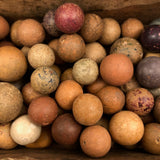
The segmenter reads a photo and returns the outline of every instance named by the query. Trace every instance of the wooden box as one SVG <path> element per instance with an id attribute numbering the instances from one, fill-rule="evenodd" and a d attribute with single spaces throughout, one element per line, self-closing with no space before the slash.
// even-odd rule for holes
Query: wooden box
<path id="1" fill-rule="evenodd" d="M 113 17 L 121 23 L 126 19 L 130 17 L 134 17 L 138 18 L 145 24 L 150 23 L 153 19 L 160 18 L 160 0 L 14 0 L 16 1 L 10 0 L 0 0 L 0 15 L 4 16 L 7 20 L 11 23 L 18 19 L 25 18 L 34 18 L 41 21 L 43 16 L 49 9 L 53 9 L 57 7 L 65 2 L 72 2 L 77 4 L 86 12 L 95 13 L 99 15 L 104 18 L 105 17 Z M 40 159 L 49 160 L 51 159 L 56 160 L 69 160 L 92 159 L 86 156 L 80 149 L 78 150 L 73 148 L 71 149 L 64 149 L 57 145 L 54 145 L 49 148 L 43 149 L 27 149 L 24 147 L 18 147 L 13 150 L 0 150 L 0 159 L 7 160 L 42 160 Z M 112 149 L 105 157 L 101 158 L 101 160 L 123 160 L 125 159 L 132 160 L 136 159 L 139 160 L 143 159 L 148 160 L 154 159 L 155 160 L 159 160 L 160 156 L 146 153 L 140 150 L 128 150 L 118 147 Z"/>

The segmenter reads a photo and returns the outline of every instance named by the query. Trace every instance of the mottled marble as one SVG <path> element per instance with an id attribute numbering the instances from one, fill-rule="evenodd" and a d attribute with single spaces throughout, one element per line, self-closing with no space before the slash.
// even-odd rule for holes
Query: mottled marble
<path id="1" fill-rule="evenodd" d="M 160 25 L 148 25 L 150 26 L 146 26 L 144 31 L 142 32 L 140 40 L 143 47 L 147 50 L 151 52 L 160 52 Z"/>

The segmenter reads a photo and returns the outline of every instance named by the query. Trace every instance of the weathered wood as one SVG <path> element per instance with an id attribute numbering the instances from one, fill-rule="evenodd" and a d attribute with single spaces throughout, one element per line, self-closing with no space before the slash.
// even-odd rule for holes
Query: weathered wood
<path id="1" fill-rule="evenodd" d="M 13 20 L 12 21 L 23 18 L 35 18 L 41 20 L 45 13 L 50 9 L 56 9 L 57 7 L 65 2 L 73 2 L 81 6 L 85 12 L 95 12 L 99 14 L 103 17 L 114 17 L 118 20 L 122 21 L 128 17 L 138 17 L 146 23 L 150 21 L 155 18 L 158 18 L 160 14 L 160 0 L 107 0 L 56 0 L 15 0 L 17 1 L 9 0 L 0 0 L 0 15 L 1 15 L 5 16 L 9 21 Z"/>
<path id="2" fill-rule="evenodd" d="M 141 5 L 129 6 L 127 7 L 114 10 L 104 11 L 96 11 L 95 13 L 99 14 L 102 17 L 112 17 L 119 21 L 119 23 L 121 23 L 128 18 L 133 17 L 140 19 L 144 24 L 149 24 L 153 19 L 160 18 L 160 3 L 154 3 L 156 4 L 146 5 Z"/>
<path id="3" fill-rule="evenodd" d="M 55 146 L 52 146 L 52 147 L 45 149 L 27 149 L 23 147 L 12 150 L 7 151 L 5 150 L 0 150 L 0 160 L 54 160 L 83 160 L 89 160 L 93 159 L 87 156 L 80 150 L 75 150 L 65 149 L 61 150 Z M 154 155 L 146 153 L 142 151 L 134 150 L 128 150 L 121 148 L 115 148 L 111 150 L 110 151 L 106 156 L 101 158 L 100 160 L 143 160 L 141 159 L 148 160 L 159 160 L 160 158 L 160 156 L 158 155 Z"/>

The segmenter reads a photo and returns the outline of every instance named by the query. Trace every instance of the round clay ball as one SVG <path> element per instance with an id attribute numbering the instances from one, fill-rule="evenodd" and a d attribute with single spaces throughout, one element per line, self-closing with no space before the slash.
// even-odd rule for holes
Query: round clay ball
<path id="1" fill-rule="evenodd" d="M 144 29 L 144 25 L 143 24 L 139 19 L 135 18 L 129 18 L 123 22 L 121 26 L 122 32 L 122 36 L 125 37 L 135 38 L 135 39 L 139 38 L 139 37 Z"/>
<path id="2" fill-rule="evenodd" d="M 101 100 L 96 96 L 92 94 L 88 93 L 85 93 L 80 95 L 74 100 L 72 109 L 73 115 L 77 122 L 78 122 L 83 125 L 88 126 L 96 124 L 101 118 L 103 113 L 103 106 Z"/>
<path id="3" fill-rule="evenodd" d="M 77 96 L 83 93 L 83 90 L 80 84 L 73 80 L 66 80 L 62 82 L 61 82 L 57 89 L 55 94 L 55 98 L 60 107 L 64 109 L 65 110 L 71 110 L 72 108 L 73 102 Z"/>
<path id="4" fill-rule="evenodd" d="M 19 115 L 23 105 L 23 98 L 21 92 L 13 85 L 9 83 L 5 82 L 0 82 L 0 123 L 5 123 L 9 122 L 13 120 Z"/>
<path id="5" fill-rule="evenodd" d="M 55 70 L 59 77 L 61 77 L 61 70 L 59 66 L 54 64 L 49 68 L 53 68 L 51 69 Z"/>
<path id="6" fill-rule="evenodd" d="M 144 132 L 144 125 L 141 119 L 136 113 L 129 111 L 121 111 L 113 115 L 109 123 L 109 130 L 112 137 L 115 142 L 121 145 L 133 145 L 137 143 L 142 139 Z"/>
<path id="7" fill-rule="evenodd" d="M 0 73 L 0 80 L 3 81 L 7 81 L 9 82 L 16 81 L 22 78 L 26 72 L 27 70 L 27 61 L 22 51 L 15 47 L 11 46 L 3 46 L 5 47 L 0 47 L 0 68 L 1 72 Z"/>
<path id="8" fill-rule="evenodd" d="M 137 88 L 133 89 L 128 92 L 127 91 L 126 98 L 126 107 L 127 109 L 132 111 L 141 116 L 144 116 L 151 112 L 152 108 L 153 110 L 154 102 L 154 98 L 153 96 L 147 89 L 143 88 Z"/>
<path id="9" fill-rule="evenodd" d="M 31 76 L 30 80 L 32 88 L 38 92 L 40 92 L 42 94 L 49 94 L 53 92 L 57 89 L 59 82 L 59 77 L 57 73 L 52 68 L 48 67 L 38 67 L 36 70 L 35 69 L 31 75 Z"/>
<path id="10" fill-rule="evenodd" d="M 109 127 L 109 116 L 108 115 L 104 115 L 104 113 L 100 120 L 95 124 L 98 125 L 99 125 L 107 129 L 108 131 Z"/>
<path id="11" fill-rule="evenodd" d="M 40 126 L 36 124 L 31 121 L 28 115 L 23 115 L 19 117 L 12 122 L 10 130 L 10 134 L 12 138 L 17 144 L 22 145 L 26 145 L 30 143 L 32 143 L 37 140 L 40 136 L 41 132 L 41 126 Z"/>
<path id="12" fill-rule="evenodd" d="M 149 24 L 150 25 L 160 25 L 160 18 L 155 18 L 157 19 L 153 19 Z"/>
<path id="13" fill-rule="evenodd" d="M 49 47 L 53 49 L 55 56 L 55 64 L 60 65 L 60 64 L 64 64 L 64 61 L 59 57 L 58 52 L 58 41 L 60 40 L 56 39 L 51 40 L 48 44 L 49 46 Z"/>
<path id="14" fill-rule="evenodd" d="M 28 110 L 28 114 L 30 118 L 34 123 L 44 126 L 51 124 L 56 118 L 58 114 L 58 107 L 56 101 L 52 98 L 47 96 L 44 96 L 37 98 L 32 101 L 29 106 Z"/>
<path id="15" fill-rule="evenodd" d="M 90 58 L 99 64 L 106 55 L 107 54 L 105 49 L 100 43 L 96 42 L 94 42 L 86 44 L 85 54 L 84 54 L 83 58 Z"/>
<path id="16" fill-rule="evenodd" d="M 160 87 L 153 89 L 149 89 L 149 90 L 152 94 L 154 97 L 155 98 L 159 96 L 160 96 Z"/>
<path id="17" fill-rule="evenodd" d="M 160 129 L 160 124 L 158 123 L 148 123 L 150 124 L 146 124 L 145 127 L 144 135 L 142 139 L 142 143 L 141 143 L 144 150 L 149 153 L 154 154 L 160 154 L 160 141 L 159 143 L 160 139 L 159 135 Z"/>
<path id="18" fill-rule="evenodd" d="M 30 47 L 37 43 L 40 43 L 44 41 L 45 37 L 45 32 L 42 25 L 36 20 L 34 19 L 26 19 L 22 21 L 18 28 L 18 29 L 17 33 L 18 37 L 19 40 L 22 45 Z"/>
<path id="19" fill-rule="evenodd" d="M 18 20 L 16 21 L 11 25 L 10 36 L 13 43 L 17 46 L 22 46 L 22 45 L 19 39 L 18 34 L 18 28 L 22 22 L 24 20 Z"/>
<path id="20" fill-rule="evenodd" d="M 19 114 L 19 116 L 21 116 L 25 114 L 27 114 L 28 109 L 28 105 L 27 107 L 24 103 Z"/>
<path id="21" fill-rule="evenodd" d="M 95 126 L 90 126 L 85 128 L 81 134 L 80 137 L 80 145 L 83 152 L 87 155 L 91 157 L 98 158 L 105 156 L 109 151 L 111 147 L 111 137 L 108 131 L 103 127 L 99 125 L 93 125 Z"/>
<path id="22" fill-rule="evenodd" d="M 147 52 L 146 52 L 144 56 L 144 58 L 147 57 L 151 57 L 152 56 L 156 57 L 160 57 L 160 53 Z"/>
<path id="23" fill-rule="evenodd" d="M 98 66 L 96 62 L 93 60 L 89 58 L 83 58 L 74 63 L 72 73 L 74 80 L 75 80 L 79 83 L 83 85 L 87 85 L 92 83 L 98 78 L 99 72 Z"/>
<path id="24" fill-rule="evenodd" d="M 64 34 L 59 38 L 58 45 L 58 51 L 57 49 L 58 55 L 63 61 L 67 62 L 72 63 L 78 60 L 82 57 L 83 57 L 83 56 L 85 52 L 85 43 L 81 36 L 77 34 Z"/>
<path id="25" fill-rule="evenodd" d="M 73 77 L 72 72 L 73 68 L 68 68 L 65 70 L 64 71 L 61 75 L 61 81 L 70 80 L 74 80 Z"/>
<path id="26" fill-rule="evenodd" d="M 44 44 L 37 44 L 33 45 L 30 49 L 28 53 L 28 61 L 31 66 L 35 69 L 42 66 L 49 66 L 49 67 L 53 65 L 55 61 L 55 57 L 54 52 L 48 45 Z"/>
<path id="27" fill-rule="evenodd" d="M 88 85 L 86 85 L 86 88 L 87 92 L 94 94 L 96 94 L 96 93 L 107 85 L 104 80 L 100 77 L 98 77 L 96 81 Z"/>
<path id="28" fill-rule="evenodd" d="M 42 96 L 44 95 L 38 92 L 33 89 L 30 82 L 29 82 L 25 84 L 22 89 L 22 93 L 24 101 L 26 104 L 30 104 L 32 100 Z"/>
<path id="29" fill-rule="evenodd" d="M 82 26 L 84 22 L 84 17 L 85 19 L 83 11 L 77 4 L 73 3 L 65 3 L 61 5 L 56 9 L 55 14 L 55 23 L 58 29 L 63 32 L 67 34 L 69 34 L 74 33 L 79 31 Z"/>
<path id="30" fill-rule="evenodd" d="M 137 64 L 136 69 L 135 75 L 137 80 L 141 86 L 142 85 L 145 88 L 152 89 L 159 88 L 160 86 L 160 69 L 159 71 L 160 63 L 160 57 L 150 56 L 152 57 L 146 57 L 144 58 Z"/>
<path id="31" fill-rule="evenodd" d="M 101 36 L 103 31 L 103 25 L 104 27 L 102 19 L 99 15 L 93 13 L 89 13 L 85 15 L 85 19 L 84 24 L 81 29 L 80 31 L 80 35 L 82 36 L 86 43 L 87 42 L 94 42 L 98 40 Z"/>
<path id="32" fill-rule="evenodd" d="M 140 116 L 140 117 L 142 120 L 144 124 L 146 124 L 150 123 L 155 122 L 155 120 L 154 116 L 152 112 L 150 112 L 150 113 L 144 116 Z"/>
<path id="33" fill-rule="evenodd" d="M 47 11 L 44 16 L 43 19 L 43 24 L 42 22 L 43 26 L 48 34 L 54 37 L 58 37 L 62 34 L 57 28 L 55 24 L 55 10 L 54 9 Z"/>
<path id="34" fill-rule="evenodd" d="M 0 25 L 1 23 L 0 28 L 0 40 L 4 38 L 8 35 L 10 31 L 10 27 L 8 21 L 2 16 L 0 16 Z"/>
<path id="35" fill-rule="evenodd" d="M 116 40 L 120 37 L 121 31 L 120 25 L 119 24 L 115 19 L 111 18 L 104 18 L 103 20 L 104 26 L 102 34 L 99 40 L 101 44 L 106 45 L 110 45 Z"/>
<path id="36" fill-rule="evenodd" d="M 22 87 L 24 86 L 26 81 L 22 78 L 18 80 L 13 82 L 10 82 L 10 84 L 12 84 L 18 89 L 21 91 Z"/>
<path id="37" fill-rule="evenodd" d="M 51 133 L 51 127 L 49 126 L 44 126 L 46 127 L 42 127 L 41 131 L 41 135 L 40 136 L 35 142 L 25 145 L 25 147 L 30 148 L 36 148 L 40 149 L 49 147 L 51 144 L 53 140 Z"/>
<path id="38" fill-rule="evenodd" d="M 155 100 L 155 102 L 153 110 L 153 115 L 156 121 L 156 122 L 160 123 L 160 115 L 159 117 L 160 111 L 160 96 L 158 96 Z"/>
<path id="39" fill-rule="evenodd" d="M 0 41 L 0 47 L 7 46 L 15 46 L 13 43 L 13 42 L 7 40 L 4 40 Z"/>
<path id="40" fill-rule="evenodd" d="M 140 86 L 140 85 L 136 79 L 134 75 L 131 80 L 124 84 L 125 85 L 120 86 L 121 90 L 126 93 L 130 90 L 133 89 L 141 87 Z"/>
<path id="41" fill-rule="evenodd" d="M 30 49 L 30 47 L 24 46 L 21 48 L 21 50 L 24 54 L 27 59 L 28 59 L 28 53 Z"/>
<path id="42" fill-rule="evenodd" d="M 17 145 L 13 140 L 10 135 L 10 128 L 11 124 L 9 123 L 5 124 L 1 124 L 0 127 L 0 134 L 1 132 L 0 137 L 0 141 L 1 139 L 0 144 L 0 148 L 3 149 L 12 149 L 16 147 Z"/>
<path id="43" fill-rule="evenodd" d="M 96 95 L 99 97 L 102 102 L 103 106 L 103 112 L 106 114 L 113 114 L 119 111 L 124 107 L 125 103 L 125 96 L 123 92 L 117 87 L 111 86 L 107 86 L 98 91 Z"/>
<path id="44" fill-rule="evenodd" d="M 52 132 L 52 136 L 55 141 L 59 144 L 64 145 L 71 145 L 75 144 L 78 140 L 82 129 L 82 126 L 77 122 L 75 120 L 72 114 L 70 113 L 67 113 L 63 114 L 57 117 L 55 121 L 53 122 L 51 130 Z"/>
<path id="45" fill-rule="evenodd" d="M 120 53 L 125 55 L 129 57 L 133 64 L 136 64 L 142 59 L 143 55 L 143 50 L 141 44 L 135 39 L 128 37 L 125 37 L 121 38 L 115 41 L 111 47 L 110 50 L 110 54 L 115 53 Z"/>
<path id="46" fill-rule="evenodd" d="M 102 61 L 100 65 L 100 74 L 103 80 L 108 84 L 115 86 L 119 86 L 123 85 L 129 81 L 130 81 L 133 75 L 134 70 L 133 65 L 131 61 L 126 55 L 122 54 L 111 54 L 107 56 L 106 56 Z"/>
<path id="47" fill-rule="evenodd" d="M 144 49 L 150 52 L 159 53 L 160 53 L 160 33 L 159 35 L 160 31 L 160 25 L 146 25 L 142 33 L 141 32 L 140 41 Z"/>

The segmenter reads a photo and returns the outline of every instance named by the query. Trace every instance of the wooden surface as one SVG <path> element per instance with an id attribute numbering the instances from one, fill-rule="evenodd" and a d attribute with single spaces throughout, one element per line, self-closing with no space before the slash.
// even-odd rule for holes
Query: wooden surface
<path id="1" fill-rule="evenodd" d="M 3 150 L 0 150 L 0 160 L 89 160 L 94 159 L 87 156 L 80 150 L 69 150 L 71 149 L 66 150 L 62 149 L 64 150 L 57 149 L 56 146 L 45 149 L 25 149 L 24 147 L 18 148 L 15 150 L 11 150 L 7 151 Z M 160 156 L 158 155 L 154 155 L 146 153 L 142 151 L 127 150 L 123 149 L 116 148 L 111 150 L 110 151 L 105 157 L 99 158 L 97 159 L 102 160 L 160 160 Z"/>
<path id="2" fill-rule="evenodd" d="M 114 17 L 121 22 L 123 20 L 129 17 L 139 17 L 144 23 L 148 23 L 149 22 L 153 19 L 158 18 L 160 15 L 160 0 L 15 0 L 17 1 L 9 0 L 0 0 L 0 15 L 2 15 L 6 17 L 9 21 L 12 21 L 23 18 L 35 18 L 41 20 L 45 13 L 50 9 L 56 9 L 57 7 L 65 2 L 73 2 L 81 6 L 85 13 L 86 12 L 90 12 L 94 13 L 94 12 L 99 14 L 103 17 Z"/>

